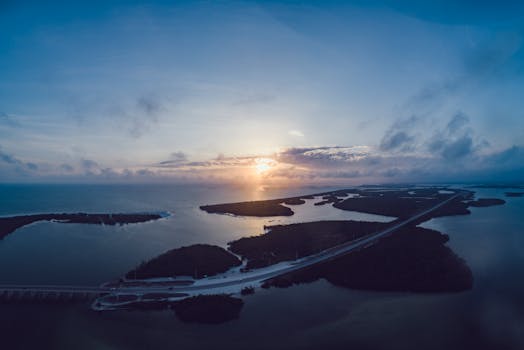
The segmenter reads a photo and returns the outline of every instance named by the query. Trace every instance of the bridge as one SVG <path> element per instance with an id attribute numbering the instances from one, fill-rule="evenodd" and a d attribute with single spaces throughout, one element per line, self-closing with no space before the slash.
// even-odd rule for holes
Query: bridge
<path id="1" fill-rule="evenodd" d="M 0 285 L 0 300 L 13 300 L 36 300 L 34 301 L 43 300 L 70 301 L 87 300 L 95 298 L 103 294 L 111 292 L 110 288 L 91 286 L 56 285 Z"/>
<path id="2" fill-rule="evenodd" d="M 430 208 L 402 221 L 398 221 L 391 226 L 383 230 L 327 249 L 316 254 L 301 258 L 291 262 L 281 263 L 267 267 L 222 278 L 218 276 L 198 280 L 189 285 L 168 285 L 164 283 L 156 284 L 146 281 L 141 284 L 130 286 L 109 287 L 101 286 L 34 285 L 0 285 L 0 297 L 10 299 L 54 299 L 77 300 L 98 298 L 96 310 L 104 310 L 109 309 L 113 306 L 120 306 L 133 302 L 146 300 L 146 296 L 155 294 L 162 295 L 164 300 L 171 297 L 175 299 L 200 294 L 214 294 L 227 293 L 232 290 L 239 292 L 241 288 L 248 286 L 259 285 L 267 280 L 337 258 L 351 252 L 367 248 L 402 227 L 415 222 L 458 197 L 464 195 L 464 192 L 460 191 L 454 195 Z"/>

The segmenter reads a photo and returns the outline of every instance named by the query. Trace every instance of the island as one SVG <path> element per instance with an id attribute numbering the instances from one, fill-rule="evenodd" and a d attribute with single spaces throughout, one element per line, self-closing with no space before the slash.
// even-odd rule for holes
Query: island
<path id="1" fill-rule="evenodd" d="M 241 261 L 237 257 L 220 247 L 206 244 L 196 244 L 171 250 L 141 264 L 137 267 L 126 274 L 126 279 L 143 279 L 188 276 L 197 279 L 215 275 L 226 271 L 233 267 L 241 265 Z"/>
<path id="2" fill-rule="evenodd" d="M 228 214 L 239 216 L 255 216 L 259 217 L 282 216 L 290 216 L 295 213 L 289 208 L 280 204 L 283 203 L 272 199 L 271 201 L 260 201 L 244 202 L 225 204 L 221 204 L 201 206 L 200 209 L 209 213 Z"/>
<path id="3" fill-rule="evenodd" d="M 356 211 L 373 214 L 403 218 L 411 216 L 415 213 L 433 206 L 443 200 L 456 194 L 457 190 L 440 187 L 408 188 L 404 189 L 392 188 L 361 188 L 345 189 L 302 196 L 266 200 L 230 203 L 217 204 L 201 206 L 200 209 L 210 213 L 226 214 L 240 216 L 268 217 L 273 216 L 291 216 L 295 212 L 282 204 L 297 205 L 305 203 L 304 199 L 322 197 L 321 201 L 313 204 L 317 206 L 331 204 L 336 208 L 343 210 Z M 461 190 L 465 194 L 474 192 Z"/>
<path id="4" fill-rule="evenodd" d="M 92 214 L 84 213 L 74 213 L 70 214 L 64 213 L 59 214 L 43 214 L 25 215 L 6 217 L 0 217 L 0 239 L 2 239 L 9 234 L 24 226 L 37 222 L 46 221 L 68 224 L 72 223 L 85 224 L 112 225 L 119 225 L 146 222 L 159 219 L 165 216 L 165 215 L 158 213 L 147 213 L 125 214 L 120 213 L 116 214 L 102 214 L 96 213 Z"/>
<path id="5" fill-rule="evenodd" d="M 281 204 L 292 205 L 300 205 L 305 203 L 305 199 L 313 199 L 317 196 L 346 196 L 349 190 L 340 190 L 335 191 L 303 196 L 265 200 L 217 204 L 200 206 L 200 209 L 210 213 L 235 215 L 240 216 L 268 217 L 275 216 L 290 216 L 294 214 L 293 210 Z"/>
<path id="6" fill-rule="evenodd" d="M 326 249 L 386 228 L 388 224 L 373 222 L 347 221 L 320 221 L 314 222 L 285 225 L 265 226 L 266 233 L 257 236 L 245 237 L 229 243 L 229 250 L 247 260 L 246 269 L 252 269 L 264 267 L 283 261 L 290 261 L 320 252 Z"/>
<path id="7" fill-rule="evenodd" d="M 440 292 L 458 292 L 471 289 L 473 284 L 473 275 L 467 264 L 445 245 L 449 237 L 436 231 L 419 227 L 410 226 L 400 229 L 393 235 L 382 239 L 376 244 L 364 249 L 307 269 L 274 278 L 266 282 L 263 287 L 287 287 L 293 284 L 310 282 L 323 278 L 335 285 L 348 288 L 381 291 Z"/>
<path id="8" fill-rule="evenodd" d="M 522 197 L 524 196 L 524 192 L 507 192 L 504 194 L 508 197 Z"/>
<path id="9" fill-rule="evenodd" d="M 471 289 L 474 281 L 472 272 L 466 263 L 447 246 L 449 236 L 417 225 L 436 217 L 471 214 L 470 208 L 505 204 L 503 200 L 492 198 L 475 199 L 473 191 L 437 187 L 395 188 L 371 187 L 336 191 L 304 196 L 259 201 L 203 206 L 202 210 L 224 214 L 259 216 L 272 216 L 278 213 L 294 213 L 286 205 L 302 205 L 305 199 L 319 199 L 340 210 L 353 210 L 381 215 L 396 216 L 395 220 L 386 223 L 343 220 L 332 220 L 265 226 L 263 234 L 243 237 L 228 243 L 227 249 L 213 245 L 199 244 L 171 250 L 129 271 L 121 281 L 105 286 L 122 290 L 133 290 L 140 295 L 137 299 L 123 302 L 126 306 L 149 307 L 166 306 L 174 309 L 178 317 L 185 322 L 217 323 L 236 318 L 243 304 L 240 298 L 254 293 L 257 287 L 283 287 L 324 279 L 337 286 L 355 289 L 422 293 L 459 292 Z M 149 287 L 160 288 L 165 292 L 151 297 L 142 290 Z M 114 303 L 106 300 L 102 307 L 112 308 Z"/>

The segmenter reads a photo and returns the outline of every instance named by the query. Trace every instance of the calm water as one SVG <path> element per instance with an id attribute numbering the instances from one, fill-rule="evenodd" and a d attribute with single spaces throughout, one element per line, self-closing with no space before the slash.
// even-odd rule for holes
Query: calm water
<path id="1" fill-rule="evenodd" d="M 506 206 L 487 208 L 473 208 L 473 215 L 435 219 L 423 225 L 450 234 L 449 246 L 469 263 L 476 281 L 472 291 L 454 294 L 373 293 L 337 288 L 324 281 L 283 289 L 262 290 L 247 298 L 239 320 L 216 326 L 182 324 L 171 312 L 135 312 L 123 311 L 99 314 L 90 311 L 88 305 L 0 305 L 0 336 L 11 348 L 94 349 L 161 349 L 178 347 L 184 349 L 228 348 L 237 349 L 341 348 L 368 349 L 407 349 L 524 348 L 524 249 L 524 198 L 506 198 Z M 261 233 L 263 225 L 329 219 L 389 220 L 384 217 L 341 211 L 328 206 L 314 207 L 311 200 L 305 205 L 292 207 L 298 214 L 289 218 L 241 218 L 203 213 L 198 205 L 223 202 L 260 199 L 320 192 L 329 189 L 307 188 L 265 191 L 234 188 L 163 186 L 58 186 L 0 186 L 0 215 L 51 212 L 115 212 L 170 211 L 174 215 L 156 222 L 117 227 L 39 223 L 20 229 L 0 242 L 0 283 L 58 283 L 97 284 L 119 276 L 139 263 L 169 249 L 194 243 L 211 243 L 223 246 L 237 237 Z M 501 190 L 481 190 L 478 195 L 505 198 Z"/>

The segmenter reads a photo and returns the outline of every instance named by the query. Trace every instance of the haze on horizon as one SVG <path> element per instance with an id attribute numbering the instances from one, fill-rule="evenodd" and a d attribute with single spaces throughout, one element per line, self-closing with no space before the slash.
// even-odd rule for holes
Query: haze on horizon
<path id="1" fill-rule="evenodd" d="M 220 182 L 274 184 L 288 183 L 355 184 L 378 182 L 491 181 L 520 181 L 524 174 L 524 3 L 513 1 L 350 1 L 161 1 L 143 2 L 122 0 L 78 2 L 1 1 L 0 12 L 0 182 Z"/>

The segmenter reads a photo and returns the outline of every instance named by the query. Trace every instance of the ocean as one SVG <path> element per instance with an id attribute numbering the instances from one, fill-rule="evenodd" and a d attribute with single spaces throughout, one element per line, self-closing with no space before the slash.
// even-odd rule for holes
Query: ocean
<path id="1" fill-rule="evenodd" d="M 226 348 L 231 349 L 343 349 L 444 349 L 519 349 L 524 348 L 524 283 L 522 278 L 524 270 L 524 198 L 505 198 L 503 189 L 480 189 L 477 196 L 503 198 L 508 202 L 503 206 L 472 209 L 472 215 L 434 219 L 422 225 L 450 235 L 449 246 L 468 263 L 475 277 L 473 290 L 461 293 L 439 294 L 388 293 L 351 290 L 334 286 L 323 280 L 284 289 L 257 290 L 255 295 L 243 298 L 245 303 L 239 319 L 218 325 L 183 324 L 169 311 L 120 311 L 97 313 L 90 310 L 88 303 L 71 304 L 13 303 L 0 304 L 0 334 L 2 341 L 10 349 L 161 349 L 169 348 L 192 349 Z M 119 277 L 138 264 L 170 249 L 197 243 L 208 243 L 226 247 L 227 243 L 240 237 L 262 233 L 264 225 L 331 219 L 346 219 L 388 221 L 392 218 L 342 211 L 329 206 L 315 207 L 311 202 L 294 208 L 296 215 L 286 218 L 245 218 L 205 213 L 197 207 L 206 204 L 273 198 L 323 192 L 334 188 L 251 189 L 234 187 L 179 185 L 0 185 L 0 216 L 36 213 L 87 212 L 117 213 L 166 211 L 172 213 L 169 217 L 153 222 L 132 225 L 116 226 L 46 223 L 36 223 L 22 228 L 0 241 L 0 283 L 96 285 Z"/>

